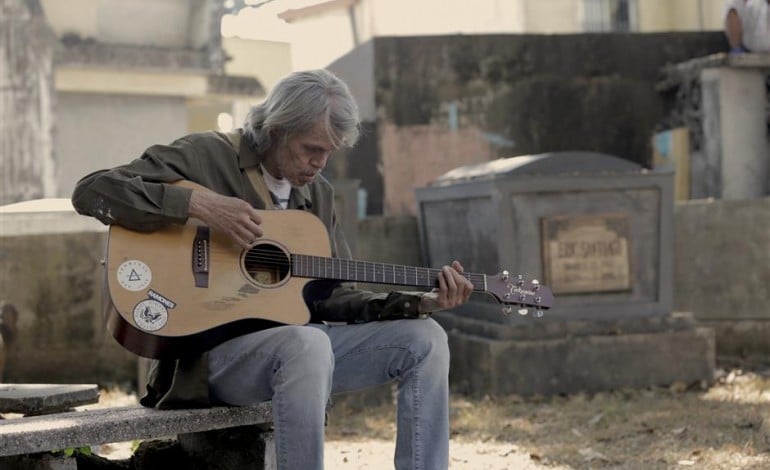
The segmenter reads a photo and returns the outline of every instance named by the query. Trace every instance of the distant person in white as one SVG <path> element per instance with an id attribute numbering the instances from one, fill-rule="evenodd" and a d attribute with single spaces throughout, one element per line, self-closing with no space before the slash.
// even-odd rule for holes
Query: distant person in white
<path id="1" fill-rule="evenodd" d="M 727 0 L 725 5 L 725 33 L 727 37 L 731 53 L 738 54 L 747 52 L 760 53 L 770 52 L 770 0 Z"/>

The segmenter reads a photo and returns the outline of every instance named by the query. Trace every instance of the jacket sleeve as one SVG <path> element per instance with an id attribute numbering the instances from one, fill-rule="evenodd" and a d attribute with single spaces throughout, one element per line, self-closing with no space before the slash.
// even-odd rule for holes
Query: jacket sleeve
<path id="1" fill-rule="evenodd" d="M 356 323 L 361 323 L 392 318 L 417 318 L 421 292 L 405 292 L 395 291 L 388 293 L 379 293 L 358 289 L 355 284 L 334 282 L 316 281 L 310 288 L 308 297 L 313 321 L 322 321 Z M 340 225 L 333 214 L 332 219 L 332 226 L 330 230 L 333 256 L 348 259 L 352 257 Z"/>
<path id="2" fill-rule="evenodd" d="M 109 170 L 101 170 L 88 175 L 78 182 L 72 196 L 72 203 L 78 213 L 94 217 L 106 224 L 118 224 L 130 229 L 141 231 L 153 231 L 171 223 L 185 223 L 188 216 L 188 207 L 191 194 L 190 189 L 168 184 L 184 179 L 196 180 L 199 173 L 199 163 L 195 156 L 195 149 L 188 141 L 181 139 L 168 146 L 158 145 L 148 148 L 140 158 L 128 164 Z"/>
<path id="3" fill-rule="evenodd" d="M 420 292 L 407 292 L 395 291 L 388 293 L 376 293 L 359 289 L 351 284 L 338 284 L 329 294 L 327 298 L 313 302 L 311 309 L 314 320 L 318 320 L 334 322 L 359 323 L 397 318 L 416 318 L 420 315 L 418 309 L 421 296 Z"/>

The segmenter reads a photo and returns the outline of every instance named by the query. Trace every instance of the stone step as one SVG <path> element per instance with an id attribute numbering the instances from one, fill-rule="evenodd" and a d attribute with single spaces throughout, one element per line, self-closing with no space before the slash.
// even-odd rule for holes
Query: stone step
<path id="1" fill-rule="evenodd" d="M 77 406 L 97 403 L 99 398 L 98 386 L 94 384 L 0 384 L 0 413 L 19 413 L 27 415 L 39 415 L 68 410 Z"/>
<path id="2" fill-rule="evenodd" d="M 265 402 L 251 407 L 218 407 L 193 409 L 159 410 L 146 408 L 138 405 L 125 407 L 75 411 L 46 415 L 0 420 L 0 456 L 7 456 L 98 445 L 106 443 L 174 436 L 178 434 L 190 433 L 250 425 L 272 423 L 271 402 Z"/>

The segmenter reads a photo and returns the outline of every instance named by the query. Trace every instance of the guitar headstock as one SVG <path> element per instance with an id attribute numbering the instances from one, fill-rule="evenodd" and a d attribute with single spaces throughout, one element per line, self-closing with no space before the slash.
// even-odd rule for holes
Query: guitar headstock
<path id="1" fill-rule="evenodd" d="M 504 270 L 494 276 L 487 276 L 487 291 L 497 299 L 500 303 L 504 304 L 503 312 L 509 314 L 513 311 L 513 307 L 517 307 L 519 315 L 527 315 L 530 308 L 534 308 L 536 317 L 543 317 L 543 311 L 552 307 L 554 300 L 553 294 L 549 288 L 541 284 L 535 279 L 528 280 L 521 274 L 513 275 Z"/>

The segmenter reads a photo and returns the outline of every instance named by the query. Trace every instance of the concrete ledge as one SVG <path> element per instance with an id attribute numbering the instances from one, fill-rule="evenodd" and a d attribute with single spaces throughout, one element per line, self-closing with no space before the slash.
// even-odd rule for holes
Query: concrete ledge
<path id="1" fill-rule="evenodd" d="M 452 358 L 450 381 L 453 390 L 474 395 L 537 394 L 548 395 L 565 393 L 596 392 L 617 389 L 667 385 L 677 382 L 692 383 L 713 378 L 715 363 L 715 340 L 713 330 L 706 328 L 685 330 L 611 335 L 595 335 L 543 340 L 499 340 L 466 334 L 457 330 L 448 332 Z"/>
<path id="2" fill-rule="evenodd" d="M 751 367 L 767 366 L 770 362 L 770 320 L 733 319 L 735 320 L 708 320 L 701 322 L 706 326 L 714 329 L 716 333 L 716 350 L 721 362 L 738 364 Z"/>
<path id="3" fill-rule="evenodd" d="M 68 410 L 83 405 L 97 403 L 99 398 L 98 386 L 94 384 L 0 384 L 0 413 L 15 413 L 43 415 Z"/>
<path id="4" fill-rule="evenodd" d="M 75 211 L 69 199 L 63 198 L 49 198 L 21 202 L 7 205 L 0 207 L 0 237 L 12 237 L 34 235 L 89 232 L 106 232 L 108 228 L 95 219 L 78 215 Z"/>
<path id="5" fill-rule="evenodd" d="M 171 410 L 158 410 L 135 406 L 70 412 L 51 415 L 0 420 L 0 456 L 18 455 L 70 448 L 99 445 L 105 443 L 154 438 L 248 425 L 272 423 L 271 402 L 265 402 L 252 407 L 223 407 Z"/>
<path id="6" fill-rule="evenodd" d="M 665 91 L 677 86 L 682 83 L 688 78 L 704 69 L 711 68 L 719 68 L 723 67 L 766 70 L 770 70 L 770 54 L 764 53 L 751 53 L 739 54 L 717 53 L 706 56 L 692 59 L 679 63 L 664 66 L 662 70 L 663 79 L 656 84 L 655 88 L 659 91 Z"/>

